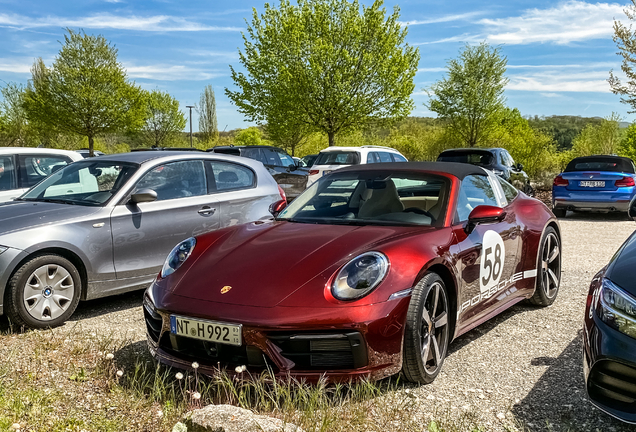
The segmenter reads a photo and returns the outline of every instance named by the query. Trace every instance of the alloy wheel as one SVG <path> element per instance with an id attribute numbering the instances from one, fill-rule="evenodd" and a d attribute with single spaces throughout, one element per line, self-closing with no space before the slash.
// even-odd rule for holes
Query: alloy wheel
<path id="1" fill-rule="evenodd" d="M 448 302 L 443 287 L 439 282 L 435 282 L 431 287 L 428 293 L 422 312 L 421 331 L 421 343 L 422 363 L 428 374 L 434 374 L 441 364 L 445 356 L 446 347 L 448 346 L 448 336 L 449 332 L 448 321 Z"/>

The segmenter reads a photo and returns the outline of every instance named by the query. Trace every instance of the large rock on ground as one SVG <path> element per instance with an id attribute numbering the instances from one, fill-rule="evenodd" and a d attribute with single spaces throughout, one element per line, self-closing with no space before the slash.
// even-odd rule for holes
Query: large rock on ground
<path id="1" fill-rule="evenodd" d="M 303 432 L 302 429 L 292 424 L 286 424 L 282 420 L 266 416 L 255 414 L 248 410 L 230 405 L 208 405 L 206 407 L 192 411 L 186 414 L 183 422 L 176 425 L 173 431 L 184 432 L 290 432 Z"/>

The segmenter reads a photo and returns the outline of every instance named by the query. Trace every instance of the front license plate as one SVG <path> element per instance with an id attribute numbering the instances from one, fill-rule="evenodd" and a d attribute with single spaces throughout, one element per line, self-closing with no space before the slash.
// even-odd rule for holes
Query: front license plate
<path id="1" fill-rule="evenodd" d="M 583 187 L 596 187 L 600 188 L 601 187 L 605 187 L 605 181 L 580 181 L 580 186 Z"/>
<path id="2" fill-rule="evenodd" d="M 238 346 L 242 346 L 242 325 L 238 324 L 232 324 L 203 320 L 170 315 L 171 333 L 177 335 L 206 341 L 223 344 Z"/>

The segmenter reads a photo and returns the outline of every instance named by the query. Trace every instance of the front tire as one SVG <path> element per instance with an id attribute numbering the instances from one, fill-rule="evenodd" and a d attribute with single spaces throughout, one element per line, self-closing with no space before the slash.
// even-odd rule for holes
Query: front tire
<path id="1" fill-rule="evenodd" d="M 74 312 L 79 302 L 81 287 L 81 279 L 78 271 L 72 263 L 62 256 L 51 254 L 37 256 L 23 264 L 10 279 L 5 295 L 6 305 L 6 312 L 10 320 L 19 327 L 40 328 L 56 327 L 64 323 Z"/>
<path id="2" fill-rule="evenodd" d="M 538 306 L 548 306 L 552 304 L 556 298 L 560 286 L 561 270 L 561 242 L 554 228 L 548 227 L 545 232 L 542 239 L 539 250 L 539 257 L 538 261 L 535 292 L 530 299 L 531 303 Z"/>
<path id="3" fill-rule="evenodd" d="M 407 314 L 404 340 L 403 361 L 402 371 L 407 381 L 427 384 L 433 382 L 439 373 L 446 355 L 450 335 L 449 304 L 446 288 L 443 281 L 438 274 L 432 272 L 426 274 L 413 290 Z"/>

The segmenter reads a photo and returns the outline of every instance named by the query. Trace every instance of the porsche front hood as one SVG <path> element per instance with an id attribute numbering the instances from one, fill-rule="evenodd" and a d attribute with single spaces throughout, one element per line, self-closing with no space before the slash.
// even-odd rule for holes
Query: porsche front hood
<path id="1" fill-rule="evenodd" d="M 329 279 L 338 268 L 352 258 L 363 252 L 379 247 L 383 243 L 397 236 L 406 235 L 416 230 L 421 232 L 422 228 L 404 227 L 308 224 L 285 222 L 275 222 L 262 224 L 248 224 L 237 228 L 195 256 L 193 261 L 172 289 L 175 295 L 195 299 L 220 303 L 238 304 L 246 306 L 273 307 L 301 288 L 322 290 Z"/>

